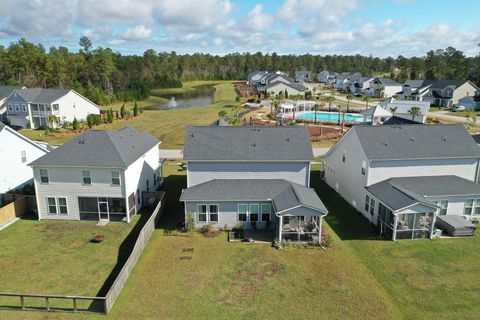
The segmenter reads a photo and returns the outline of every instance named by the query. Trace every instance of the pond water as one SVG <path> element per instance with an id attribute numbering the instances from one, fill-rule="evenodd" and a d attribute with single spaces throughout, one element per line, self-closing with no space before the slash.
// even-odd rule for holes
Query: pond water
<path id="1" fill-rule="evenodd" d="M 214 90 L 215 90 L 213 85 L 202 85 L 194 87 L 194 90 L 189 90 L 184 92 L 178 93 L 159 94 L 158 96 L 169 100 L 169 102 L 165 104 L 146 107 L 144 109 L 151 110 L 160 110 L 165 109 L 184 108 L 191 107 L 206 106 L 210 105 L 214 103 Z"/>

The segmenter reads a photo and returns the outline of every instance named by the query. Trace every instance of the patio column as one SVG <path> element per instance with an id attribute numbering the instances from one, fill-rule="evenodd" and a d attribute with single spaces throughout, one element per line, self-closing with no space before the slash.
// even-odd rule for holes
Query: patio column
<path id="1" fill-rule="evenodd" d="M 282 241 L 282 232 L 283 220 L 283 216 L 279 216 L 279 224 L 278 237 L 280 244 Z"/>
<path id="2" fill-rule="evenodd" d="M 321 244 L 321 240 L 322 228 L 323 216 L 321 216 L 320 215 L 319 220 L 318 229 L 319 227 L 318 236 L 318 243 Z"/>
<path id="3" fill-rule="evenodd" d="M 430 235 L 430 239 L 434 238 L 433 237 L 433 233 L 435 225 L 437 213 L 438 212 L 438 208 L 437 211 L 433 212 L 432 221 L 431 220 Z"/>
<path id="4" fill-rule="evenodd" d="M 396 236 L 397 226 L 397 222 L 398 218 L 397 215 L 394 215 L 395 218 L 394 219 L 393 237 L 393 241 L 396 241 Z"/>
<path id="5" fill-rule="evenodd" d="M 130 214 L 129 216 L 130 210 L 128 202 L 128 198 L 125 198 L 126 210 L 127 223 L 130 223 Z"/>

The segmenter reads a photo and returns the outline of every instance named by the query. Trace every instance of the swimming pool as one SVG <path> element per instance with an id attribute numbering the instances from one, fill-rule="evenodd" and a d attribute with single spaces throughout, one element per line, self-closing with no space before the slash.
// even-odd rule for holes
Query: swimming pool
<path id="1" fill-rule="evenodd" d="M 339 116 L 337 112 L 317 112 L 316 115 L 317 121 L 333 122 L 337 122 L 338 120 L 338 116 Z M 348 122 L 363 122 L 364 118 L 362 115 L 350 114 L 345 114 L 345 121 Z M 297 118 L 304 119 L 309 119 L 314 120 L 315 118 L 315 112 L 311 111 L 308 112 L 296 113 L 295 117 Z M 341 115 L 341 120 L 343 120 L 343 115 Z"/>

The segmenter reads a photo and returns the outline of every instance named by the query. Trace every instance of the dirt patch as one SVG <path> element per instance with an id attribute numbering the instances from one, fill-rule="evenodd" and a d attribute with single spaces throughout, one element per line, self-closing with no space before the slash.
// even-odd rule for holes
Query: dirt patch
<path id="1" fill-rule="evenodd" d="M 225 293 L 221 297 L 219 301 L 220 304 L 228 305 L 236 308 L 240 310 L 247 310 L 267 281 L 275 276 L 279 272 L 280 267 L 277 263 L 269 262 L 265 262 L 261 263 L 257 262 L 250 265 L 239 265 L 239 270 L 227 277 L 227 281 L 228 285 Z"/>

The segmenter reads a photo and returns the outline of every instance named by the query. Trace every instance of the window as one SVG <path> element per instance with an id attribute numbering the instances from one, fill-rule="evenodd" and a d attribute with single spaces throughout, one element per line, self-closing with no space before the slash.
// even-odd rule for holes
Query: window
<path id="1" fill-rule="evenodd" d="M 248 204 L 239 204 L 238 207 L 238 221 L 244 222 L 247 221 Z"/>
<path id="2" fill-rule="evenodd" d="M 53 197 L 48 197 L 47 200 L 47 204 L 48 214 L 51 215 L 57 214 L 57 212 L 56 199 Z"/>
<path id="3" fill-rule="evenodd" d="M 137 204 L 140 205 L 141 201 L 141 196 L 140 191 L 138 188 L 136 193 L 137 195 Z"/>
<path id="4" fill-rule="evenodd" d="M 111 181 L 112 185 L 118 185 L 116 186 L 120 185 L 120 172 L 118 171 L 111 171 Z M 138 190 L 137 191 L 138 193 Z"/>
<path id="5" fill-rule="evenodd" d="M 21 159 L 22 163 L 26 163 L 27 161 L 26 155 L 26 151 L 24 150 L 22 151 L 21 152 Z"/>
<path id="6" fill-rule="evenodd" d="M 255 222 L 259 221 L 259 205 L 257 204 L 250 204 L 249 209 L 250 212 L 249 213 L 250 218 L 249 220 L 253 222 Z"/>
<path id="7" fill-rule="evenodd" d="M 8 109 L 9 111 L 13 111 L 13 107 L 12 104 L 9 103 L 8 105 Z"/>
<path id="8" fill-rule="evenodd" d="M 369 212 L 370 200 L 370 199 L 369 195 L 366 195 L 365 206 L 365 211 L 368 212 Z"/>
<path id="9" fill-rule="evenodd" d="M 465 204 L 464 215 L 472 215 L 473 208 L 474 204 L 474 199 L 467 199 Z"/>
<path id="10" fill-rule="evenodd" d="M 41 183 L 43 183 L 48 184 L 49 182 L 48 170 L 46 169 L 40 169 L 40 179 Z"/>
<path id="11" fill-rule="evenodd" d="M 209 221 L 212 222 L 218 222 L 218 205 L 209 205 Z"/>
<path id="12" fill-rule="evenodd" d="M 207 220 L 207 205 L 203 204 L 197 206 L 197 221 L 200 222 L 206 222 Z"/>
<path id="13" fill-rule="evenodd" d="M 156 175 L 155 173 L 153 177 L 154 185 L 155 187 L 157 184 Z"/>
<path id="14" fill-rule="evenodd" d="M 91 185 L 91 174 L 90 170 L 82 170 L 82 180 L 84 185 Z"/>
<path id="15" fill-rule="evenodd" d="M 366 195 L 365 206 L 365 211 L 371 213 L 369 214 L 374 215 L 375 209 L 375 200 L 368 195 Z"/>
<path id="16" fill-rule="evenodd" d="M 53 111 L 58 111 L 59 109 L 59 105 L 57 104 L 53 104 Z"/>
<path id="17" fill-rule="evenodd" d="M 476 199 L 475 204 L 474 214 L 476 215 L 480 215 L 480 200 L 478 199 Z"/>
<path id="18" fill-rule="evenodd" d="M 147 178 L 146 183 L 146 189 L 148 193 L 149 190 L 149 181 Z"/>
<path id="19" fill-rule="evenodd" d="M 267 222 L 271 220 L 271 205 L 269 204 L 262 204 L 261 207 L 262 221 Z"/>
<path id="20" fill-rule="evenodd" d="M 23 112 L 27 112 L 27 109 L 26 104 L 22 104 L 22 110 Z"/>
<path id="21" fill-rule="evenodd" d="M 21 111 L 20 110 L 19 104 L 15 104 L 15 111 L 17 112 Z"/>
<path id="22" fill-rule="evenodd" d="M 361 171 L 362 175 L 365 175 L 366 173 L 366 161 L 362 161 L 362 166 Z"/>
<path id="23" fill-rule="evenodd" d="M 66 198 L 58 198 L 58 210 L 59 214 L 68 214 L 67 202 Z"/>
<path id="24" fill-rule="evenodd" d="M 448 204 L 448 200 L 439 200 L 441 201 L 437 201 L 438 206 L 440 206 L 440 210 L 439 215 L 445 215 L 447 214 Z"/>
<path id="25" fill-rule="evenodd" d="M 375 201 L 372 197 L 370 200 L 370 213 L 373 217 L 375 210 Z"/>

